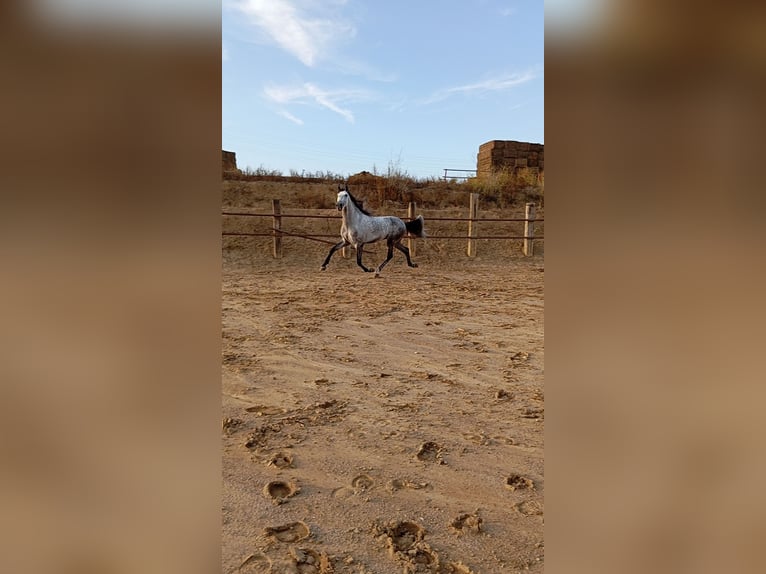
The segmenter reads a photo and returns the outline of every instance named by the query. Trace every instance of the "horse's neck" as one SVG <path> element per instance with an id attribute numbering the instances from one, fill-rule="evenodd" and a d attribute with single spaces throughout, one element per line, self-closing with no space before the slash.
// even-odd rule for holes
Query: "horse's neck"
<path id="1" fill-rule="evenodd" d="M 358 225 L 360 222 L 369 217 L 358 209 L 351 201 L 346 206 L 344 210 L 344 214 L 346 221 L 347 225 Z"/>

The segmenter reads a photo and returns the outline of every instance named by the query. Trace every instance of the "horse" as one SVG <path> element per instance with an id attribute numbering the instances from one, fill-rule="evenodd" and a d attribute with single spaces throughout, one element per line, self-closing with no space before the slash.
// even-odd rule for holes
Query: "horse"
<path id="1" fill-rule="evenodd" d="M 409 267 L 417 267 L 416 263 L 412 262 L 408 248 L 401 244 L 401 240 L 407 231 L 417 237 L 425 237 L 424 222 L 422 215 L 413 220 L 405 222 L 400 218 L 393 216 L 374 216 L 364 209 L 359 201 L 350 194 L 347 183 L 343 189 L 339 184 L 336 204 L 336 208 L 342 212 L 342 224 L 340 232 L 342 240 L 331 248 L 320 269 L 324 271 L 329 263 L 331 258 L 336 251 L 350 245 L 355 246 L 357 264 L 365 273 L 374 271 L 362 263 L 363 246 L 368 243 L 373 243 L 385 239 L 388 247 L 387 257 L 375 270 L 375 277 L 379 277 L 383 268 L 393 257 L 393 248 L 399 249 L 405 256 Z"/>

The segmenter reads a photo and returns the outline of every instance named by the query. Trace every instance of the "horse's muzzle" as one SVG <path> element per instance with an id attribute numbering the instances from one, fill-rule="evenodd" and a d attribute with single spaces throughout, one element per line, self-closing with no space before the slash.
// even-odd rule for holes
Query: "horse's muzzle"
<path id="1" fill-rule="evenodd" d="M 338 211 L 342 211 L 343 207 L 343 205 L 338 203 L 337 205 L 336 203 L 336 207 Z"/>

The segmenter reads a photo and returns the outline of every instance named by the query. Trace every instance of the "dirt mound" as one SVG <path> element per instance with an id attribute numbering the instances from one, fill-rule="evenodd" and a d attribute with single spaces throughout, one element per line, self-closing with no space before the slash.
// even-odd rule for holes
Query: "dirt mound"
<path id="1" fill-rule="evenodd" d="M 385 181 L 384 178 L 380 176 L 377 176 L 367 171 L 363 171 L 352 175 L 348 178 L 348 185 L 375 185 L 379 182 Z"/>

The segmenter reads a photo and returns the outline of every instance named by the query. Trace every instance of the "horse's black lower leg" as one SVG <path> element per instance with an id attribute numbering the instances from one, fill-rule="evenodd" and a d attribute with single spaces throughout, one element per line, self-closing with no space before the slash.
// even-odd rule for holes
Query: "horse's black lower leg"
<path id="1" fill-rule="evenodd" d="M 377 268 L 375 272 L 376 276 L 378 276 L 382 270 L 385 265 L 393 258 L 393 249 L 394 245 L 393 241 L 389 240 L 388 245 L 387 257 Z"/>
<path id="2" fill-rule="evenodd" d="M 344 240 L 333 246 L 330 250 L 326 258 L 322 264 L 320 269 L 323 271 L 326 270 L 327 265 L 329 264 L 330 260 L 334 253 L 345 246 L 350 245 Z"/>
<path id="3" fill-rule="evenodd" d="M 362 268 L 365 272 L 370 272 L 373 270 L 364 266 L 362 262 L 363 246 L 365 244 L 358 244 L 356 248 L 357 262 L 358 266 Z"/>
<path id="4" fill-rule="evenodd" d="M 393 245 L 404 254 L 406 258 L 408 266 L 413 268 L 418 266 L 417 264 L 411 261 L 409 249 L 405 246 L 398 242 Z"/>

